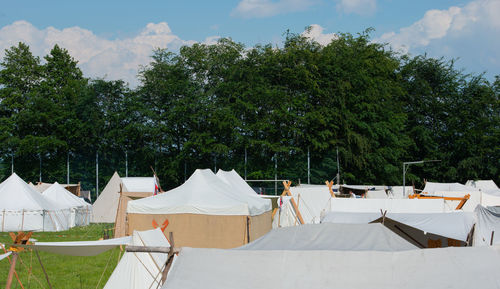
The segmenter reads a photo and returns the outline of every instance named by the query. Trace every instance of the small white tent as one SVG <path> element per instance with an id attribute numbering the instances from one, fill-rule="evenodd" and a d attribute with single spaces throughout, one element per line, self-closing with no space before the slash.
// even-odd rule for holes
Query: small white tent
<path id="1" fill-rule="evenodd" d="M 422 192 L 425 195 L 445 197 L 456 197 L 461 198 L 469 194 L 470 196 L 469 198 L 463 206 L 462 210 L 471 212 L 475 209 L 477 205 L 482 203 L 482 194 L 480 190 L 476 188 L 458 183 L 439 183 L 427 182 Z M 461 200 L 446 200 L 445 203 L 448 210 L 454 210 L 459 204 Z"/>
<path id="2" fill-rule="evenodd" d="M 70 226 L 81 226 L 88 225 L 90 220 L 92 210 L 92 206 L 83 200 L 83 199 L 76 196 L 64 188 L 56 182 L 44 191 L 43 191 L 42 195 L 47 199 L 54 203 L 58 204 L 62 207 L 69 208 L 71 211 L 71 217 Z"/>
<path id="3" fill-rule="evenodd" d="M 69 208 L 65 207 L 46 199 L 38 192 L 21 179 L 15 172 L 0 185 L 0 226 L 1 231 L 59 231 L 69 229 L 71 212 Z"/>
<path id="4" fill-rule="evenodd" d="M 156 288 L 160 285 L 162 274 L 168 255 L 164 253 L 149 253 L 125 252 L 120 261 L 105 285 L 103 289 L 133 289 Z M 170 247 L 169 243 L 160 229 L 145 231 L 134 231 L 132 237 L 132 245 L 137 246 Z"/>
<path id="5" fill-rule="evenodd" d="M 120 186 L 122 186 L 122 192 L 154 192 L 154 177 L 134 177 L 120 178 L 117 172 L 115 172 L 103 190 L 99 195 L 93 206 L 93 214 L 92 223 L 115 223 L 117 214 L 120 196 Z"/>

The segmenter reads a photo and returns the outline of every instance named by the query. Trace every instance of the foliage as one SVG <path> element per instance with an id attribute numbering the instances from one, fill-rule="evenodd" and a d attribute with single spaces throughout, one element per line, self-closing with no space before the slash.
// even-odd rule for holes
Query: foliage
<path id="1" fill-rule="evenodd" d="M 464 181 L 471 178 L 499 179 L 500 129 L 500 78 L 491 84 L 481 75 L 468 75 L 456 68 L 453 60 L 396 54 L 383 45 L 371 43 L 368 30 L 358 35 L 340 34 L 325 47 L 301 35 L 287 33 L 282 47 L 259 45 L 249 48 L 225 38 L 212 45 L 198 44 L 182 47 L 178 53 L 160 49 L 153 51 L 150 63 L 139 70 L 140 86 L 131 90 L 125 82 L 85 78 L 68 51 L 56 45 L 45 58 L 44 64 L 22 43 L 7 49 L 0 67 L 0 154 L 3 161 L 0 172 L 4 179 L 10 172 L 10 160 L 14 157 L 15 169 L 23 178 L 34 181 L 38 178 L 41 158 L 43 180 L 65 182 L 66 160 L 70 160 L 73 181 L 82 181 L 85 188 L 94 188 L 96 153 L 100 160 L 99 183 L 104 184 L 116 169 L 123 175 L 127 155 L 129 175 L 152 175 L 151 167 L 156 170 L 165 189 L 179 185 L 197 168 L 236 169 L 242 176 L 246 168 L 248 178 L 285 178 L 303 182 L 307 180 L 307 152 L 311 157 L 311 182 L 321 183 L 334 177 L 337 171 L 336 150 L 339 149 L 341 182 L 400 185 L 402 161 L 438 159 L 442 162 L 410 168 L 409 181 L 420 183 L 425 179 L 440 181 Z M 245 168 L 244 159 L 246 153 L 248 162 Z"/>

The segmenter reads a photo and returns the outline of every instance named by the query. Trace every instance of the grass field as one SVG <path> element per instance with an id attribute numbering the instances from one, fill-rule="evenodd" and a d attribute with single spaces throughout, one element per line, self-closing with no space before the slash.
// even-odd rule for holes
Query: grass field
<path id="1" fill-rule="evenodd" d="M 40 257 L 49 277 L 50 282 L 54 289 L 97 288 L 102 288 L 116 266 L 123 252 L 117 248 L 96 256 L 86 257 L 78 257 L 48 253 L 39 251 Z M 45 288 L 49 287 L 35 253 L 28 250 L 26 250 L 20 253 L 16 268 L 17 273 L 25 289 Z M 41 241 L 66 241 L 89 240 L 97 240 L 103 236 L 103 230 L 109 226 L 98 224 L 93 224 L 88 226 L 73 228 L 67 231 L 59 232 L 37 232 L 33 233 L 32 238 Z M 6 259 L 0 261 L 0 287 L 4 289 L 10 265 L 8 260 Z M 0 235 L 0 243 L 9 243 L 11 240 L 8 233 L 2 232 Z M 11 288 L 21 288 L 15 277 Z M 0 254 L 4 254 L 3 249 Z"/>

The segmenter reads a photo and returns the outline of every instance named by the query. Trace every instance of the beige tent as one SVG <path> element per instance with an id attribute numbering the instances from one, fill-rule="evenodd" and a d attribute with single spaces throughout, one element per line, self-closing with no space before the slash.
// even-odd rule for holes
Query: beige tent
<path id="1" fill-rule="evenodd" d="M 92 222 L 97 223 L 114 223 L 116 218 L 116 213 L 118 208 L 120 187 L 121 181 L 120 177 L 116 171 L 109 181 L 104 189 L 99 195 L 97 199 L 93 205 L 93 217 Z"/>
<path id="2" fill-rule="evenodd" d="M 271 209 L 270 200 L 266 200 L 259 197 L 241 193 L 235 188 L 218 178 L 212 171 L 208 170 L 196 170 L 193 174 L 183 185 L 159 195 L 129 202 L 127 207 L 128 227 L 128 233 L 131 234 L 133 230 L 147 230 L 153 228 L 153 223 L 165 227 L 165 235 L 172 231 L 176 246 L 202 247 L 209 248 L 227 248 L 238 247 L 258 238 L 268 232 L 271 228 Z"/>

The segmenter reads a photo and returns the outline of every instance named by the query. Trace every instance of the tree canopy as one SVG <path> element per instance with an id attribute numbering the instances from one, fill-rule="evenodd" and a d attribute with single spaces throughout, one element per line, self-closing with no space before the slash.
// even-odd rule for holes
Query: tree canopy
<path id="1" fill-rule="evenodd" d="M 197 168 L 236 169 L 241 175 L 246 171 L 249 179 L 273 178 L 276 170 L 279 177 L 304 182 L 307 178 L 307 153 L 311 156 L 311 181 L 318 184 L 333 178 L 337 171 L 336 152 L 338 148 L 342 183 L 402 184 L 402 162 L 407 161 L 437 159 L 439 163 L 412 167 L 407 182 L 422 183 L 424 179 L 447 182 L 481 178 L 500 181 L 500 77 L 491 83 L 481 75 L 470 75 L 457 68 L 454 60 L 432 58 L 425 55 L 412 56 L 395 53 L 387 46 L 370 42 L 369 30 L 357 35 L 341 34 L 325 46 L 297 34 L 287 33 L 282 47 L 259 45 L 248 48 L 225 37 L 212 45 L 198 43 L 175 52 L 159 49 L 152 51 L 151 62 L 139 70 L 140 85 L 133 89 L 121 80 L 90 79 L 84 76 L 77 63 L 67 50 L 56 45 L 42 60 L 31 53 L 28 45 L 21 43 L 7 49 L 0 65 L 0 156 L 3 160 L 0 175 L 4 178 L 10 174 L 10 164 L 13 159 L 16 172 L 29 181 L 37 181 L 42 167 L 43 180 L 66 182 L 66 161 L 70 161 L 72 182 L 82 181 L 84 188 L 94 189 L 96 157 L 99 153 L 100 184 L 105 183 L 114 170 L 124 175 L 126 156 L 130 175 L 151 175 L 151 167 L 155 168 L 165 189 L 177 186 Z"/>

